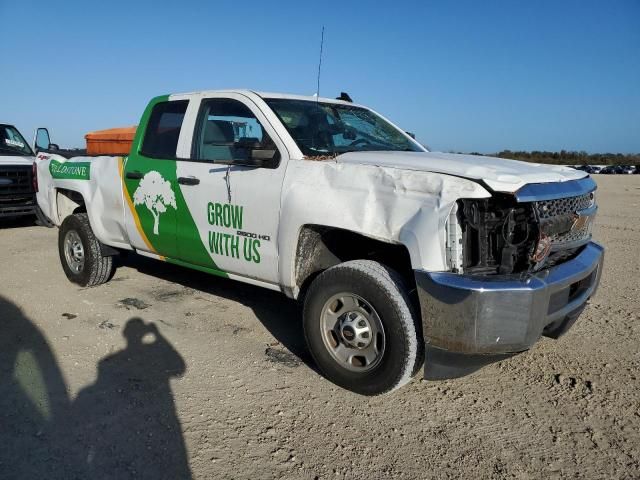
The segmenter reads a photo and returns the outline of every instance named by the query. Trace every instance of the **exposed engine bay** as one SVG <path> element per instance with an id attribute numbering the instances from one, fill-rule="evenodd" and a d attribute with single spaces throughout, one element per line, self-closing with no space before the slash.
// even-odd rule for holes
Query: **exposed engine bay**
<path id="1" fill-rule="evenodd" d="M 591 226 L 596 209 L 593 193 L 581 196 L 552 200 L 518 203 L 512 195 L 497 194 L 487 199 L 459 200 L 455 212 L 455 226 L 449 226 L 448 247 L 450 260 L 458 252 L 450 246 L 455 242 L 463 246 L 457 261 L 449 262 L 452 270 L 461 273 L 483 275 L 522 273 L 535 271 L 561 263 L 574 257 L 591 238 Z"/>

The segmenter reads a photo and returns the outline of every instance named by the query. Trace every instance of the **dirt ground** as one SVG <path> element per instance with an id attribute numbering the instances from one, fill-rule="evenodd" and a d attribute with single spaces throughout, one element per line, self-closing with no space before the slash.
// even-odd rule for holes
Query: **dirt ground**
<path id="1" fill-rule="evenodd" d="M 279 294 L 134 256 L 124 258 L 111 283 L 94 289 L 80 289 L 67 281 L 58 262 L 57 230 L 33 226 L 30 221 L 0 222 L 0 478 L 199 478 L 204 479 L 247 478 L 360 479 L 395 478 L 640 478 L 640 254 L 640 176 L 598 176 L 600 211 L 594 237 L 608 248 L 600 290 L 572 330 L 558 341 L 542 339 L 531 351 L 483 369 L 464 379 L 432 383 L 418 378 L 391 396 L 363 398 L 334 386 L 316 372 L 304 348 L 298 306 Z"/>

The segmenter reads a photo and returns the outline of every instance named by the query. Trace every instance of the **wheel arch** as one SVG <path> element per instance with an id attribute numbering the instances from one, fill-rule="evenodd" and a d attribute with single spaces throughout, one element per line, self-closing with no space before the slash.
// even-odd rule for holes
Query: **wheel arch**
<path id="1" fill-rule="evenodd" d="M 61 225 L 64 220 L 69 216 L 78 213 L 87 212 L 86 203 L 83 194 L 75 190 L 63 188 L 59 188 L 54 191 L 55 207 L 54 211 L 55 213 L 57 225 Z"/>
<path id="2" fill-rule="evenodd" d="M 315 277 L 330 267 L 352 260 L 375 260 L 398 272 L 410 290 L 415 289 L 415 283 L 409 250 L 403 244 L 390 242 L 378 239 L 350 230 L 341 228 L 315 224 L 306 224 L 300 227 L 291 276 L 293 285 L 292 294 L 294 298 L 303 297 L 308 287 Z"/>
<path id="3" fill-rule="evenodd" d="M 55 190 L 55 197 L 54 211 L 57 216 L 57 225 L 61 226 L 65 219 L 72 215 L 82 213 L 86 213 L 91 227 L 98 239 L 102 238 L 103 230 L 100 229 L 99 218 L 94 217 L 95 212 L 91 211 L 87 206 L 87 202 L 83 193 L 76 190 L 61 188 Z M 117 251 L 103 243 L 103 253 L 110 255 L 117 255 Z"/>

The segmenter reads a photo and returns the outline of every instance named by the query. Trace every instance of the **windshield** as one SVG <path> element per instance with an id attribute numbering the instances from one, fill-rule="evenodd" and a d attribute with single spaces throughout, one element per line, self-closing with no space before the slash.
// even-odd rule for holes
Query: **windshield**
<path id="1" fill-rule="evenodd" d="M 290 99 L 264 99 L 280 119 L 304 155 L 309 157 L 326 156 L 333 156 L 348 152 L 359 151 L 411 151 L 418 152 L 425 151 L 402 132 L 368 109 L 349 105 Z"/>
<path id="2" fill-rule="evenodd" d="M 0 155 L 11 155 L 32 156 L 33 154 L 32 150 L 19 132 L 15 127 L 8 125 L 0 125 Z"/>

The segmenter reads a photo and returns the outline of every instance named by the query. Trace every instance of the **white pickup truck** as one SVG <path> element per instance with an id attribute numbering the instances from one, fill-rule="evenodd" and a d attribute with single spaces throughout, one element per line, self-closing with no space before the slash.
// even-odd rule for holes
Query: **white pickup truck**
<path id="1" fill-rule="evenodd" d="M 46 152 L 48 145 L 44 142 L 37 157 L 38 201 L 45 215 L 59 226 L 59 254 L 68 279 L 85 287 L 107 282 L 113 271 L 113 256 L 124 250 L 278 291 L 304 302 L 303 323 L 309 350 L 321 371 L 336 384 L 364 395 L 386 393 L 406 383 L 424 362 L 426 379 L 459 377 L 495 360 L 529 349 L 542 335 L 557 338 L 572 325 L 597 287 L 602 270 L 603 248 L 591 240 L 596 184 L 584 171 L 485 157 L 431 152 L 373 110 L 342 100 L 231 90 L 178 94 L 154 98 L 145 110 L 128 156 L 64 157 Z"/>
<path id="2" fill-rule="evenodd" d="M 35 157 L 34 152 L 15 126 L 8 124 L 0 123 L 0 217 L 15 217 L 29 215 L 36 215 L 41 225 L 50 226 L 49 222 L 42 214 L 36 202 L 33 172 Z"/>

